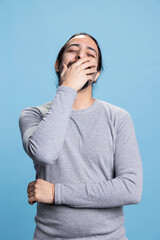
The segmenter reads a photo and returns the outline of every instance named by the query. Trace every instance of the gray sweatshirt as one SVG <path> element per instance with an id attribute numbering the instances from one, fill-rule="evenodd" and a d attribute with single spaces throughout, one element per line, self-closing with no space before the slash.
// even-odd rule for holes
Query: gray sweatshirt
<path id="1" fill-rule="evenodd" d="M 71 87 L 65 86 L 59 86 L 53 100 L 35 107 L 27 107 L 21 111 L 19 119 L 19 125 L 21 133 L 23 148 L 33 161 L 36 174 L 35 179 L 39 178 L 55 184 L 55 200 L 53 204 L 48 204 L 37 202 L 37 210 L 35 218 L 36 227 L 34 233 L 33 240 L 58 240 L 62 239 L 75 240 L 87 239 L 88 240 L 128 240 L 124 224 L 125 219 L 123 209 L 123 205 L 137 204 L 141 201 L 143 181 L 143 174 L 142 163 L 138 146 L 133 122 L 130 114 L 124 109 L 105 101 L 95 99 L 95 102 L 88 108 L 77 110 L 72 109 L 74 101 L 77 95 L 77 91 Z"/>

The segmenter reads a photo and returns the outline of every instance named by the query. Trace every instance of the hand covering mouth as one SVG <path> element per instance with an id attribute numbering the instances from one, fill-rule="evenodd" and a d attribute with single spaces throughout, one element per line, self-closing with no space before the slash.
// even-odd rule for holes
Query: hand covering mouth
<path id="1" fill-rule="evenodd" d="M 75 62 L 69 62 L 67 65 L 68 68 L 74 63 L 78 61 L 73 61 Z"/>

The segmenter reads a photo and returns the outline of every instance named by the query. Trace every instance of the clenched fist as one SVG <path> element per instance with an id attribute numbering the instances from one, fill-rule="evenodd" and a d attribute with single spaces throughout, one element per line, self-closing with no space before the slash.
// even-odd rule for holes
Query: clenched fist
<path id="1" fill-rule="evenodd" d="M 38 179 L 34 181 L 33 181 L 28 184 L 27 193 L 28 191 L 28 200 L 29 204 L 33 205 L 36 202 L 40 202 L 49 204 L 53 204 L 54 203 L 55 189 L 55 184 L 53 184 L 42 179 Z"/>

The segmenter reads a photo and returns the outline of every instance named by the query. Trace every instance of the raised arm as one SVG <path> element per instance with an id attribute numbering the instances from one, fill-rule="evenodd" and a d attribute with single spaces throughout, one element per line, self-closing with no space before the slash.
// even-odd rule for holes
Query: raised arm
<path id="1" fill-rule="evenodd" d="M 64 204 L 72 207 L 79 208 L 109 208 L 132 204 L 136 204 L 140 202 L 142 194 L 143 176 L 142 163 L 137 142 L 136 137 L 134 126 L 131 117 L 128 112 L 123 115 L 116 129 L 117 134 L 115 150 L 114 156 L 115 178 L 105 181 L 89 183 L 79 183 L 75 184 L 61 183 L 55 183 L 55 204 L 57 205 Z"/>
<path id="2" fill-rule="evenodd" d="M 65 86 L 58 86 L 56 94 L 54 99 L 52 102 L 51 106 L 45 116 L 43 117 L 38 107 L 30 107 L 25 109 L 21 111 L 19 119 L 19 125 L 22 139 L 23 147 L 26 153 L 36 162 L 42 165 L 53 164 L 57 158 L 60 152 L 62 145 L 64 141 L 66 131 L 70 115 L 71 115 L 72 107 L 75 99 L 77 95 L 77 91 L 71 87 Z"/>

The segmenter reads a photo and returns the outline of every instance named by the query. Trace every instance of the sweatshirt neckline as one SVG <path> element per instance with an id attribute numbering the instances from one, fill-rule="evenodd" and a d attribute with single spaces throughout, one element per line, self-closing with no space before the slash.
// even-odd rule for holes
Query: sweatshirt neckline
<path id="1" fill-rule="evenodd" d="M 89 112 L 93 110 L 97 105 L 98 104 L 98 100 L 95 98 L 94 97 L 95 101 L 92 103 L 93 104 L 88 107 L 83 109 L 75 110 L 77 109 L 72 109 L 72 114 L 77 114 Z"/>

